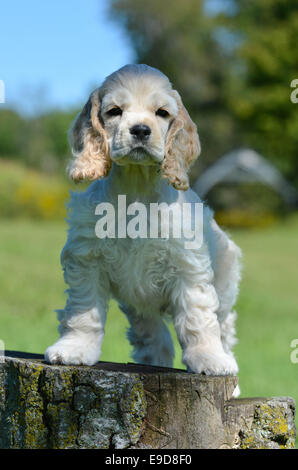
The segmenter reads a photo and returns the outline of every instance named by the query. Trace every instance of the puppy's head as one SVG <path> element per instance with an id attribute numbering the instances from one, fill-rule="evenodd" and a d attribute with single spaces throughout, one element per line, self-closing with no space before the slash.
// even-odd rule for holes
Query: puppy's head
<path id="1" fill-rule="evenodd" d="M 81 112 L 76 119 L 70 133 L 70 141 L 74 158 L 69 168 L 70 176 L 76 181 L 83 179 L 93 180 L 107 176 L 113 162 L 119 165 L 156 165 L 161 167 L 161 173 L 176 189 L 185 190 L 189 187 L 187 172 L 191 164 L 200 153 L 200 145 L 196 127 L 190 118 L 177 91 L 173 90 L 167 77 L 157 70 L 145 65 L 128 65 L 107 77 L 102 86 L 93 92 Z"/>

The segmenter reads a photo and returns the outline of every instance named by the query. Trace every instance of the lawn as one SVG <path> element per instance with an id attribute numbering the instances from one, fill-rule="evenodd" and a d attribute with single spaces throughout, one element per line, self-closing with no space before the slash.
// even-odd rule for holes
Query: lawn
<path id="1" fill-rule="evenodd" d="M 298 217 L 294 216 L 279 224 L 266 229 L 258 229 L 242 231 L 234 231 L 230 234 L 243 250 L 243 276 L 237 308 L 238 314 L 237 326 L 239 341 L 235 350 L 240 367 L 240 385 L 243 396 L 287 395 L 292 396 L 298 401 L 298 364 L 292 364 L 290 360 L 291 349 L 290 344 L 298 335 Z M 1 260 L 0 281 L 0 337 L 5 343 L 6 349 L 15 349 L 25 351 L 43 353 L 46 347 L 57 339 L 57 323 L 54 309 L 64 307 L 64 285 L 59 260 L 60 251 L 65 241 L 65 223 L 2 219 L 0 239 Z M 110 307 L 101 359 L 106 361 L 125 362 L 130 361 L 130 348 L 125 336 L 127 321 L 113 301 Z M 175 367 L 181 367 L 181 351 L 175 337 L 176 345 Z"/>

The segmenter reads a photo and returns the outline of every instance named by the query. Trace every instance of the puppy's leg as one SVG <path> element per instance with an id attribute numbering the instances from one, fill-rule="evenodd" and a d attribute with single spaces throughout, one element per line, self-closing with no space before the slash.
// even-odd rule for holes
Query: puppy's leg
<path id="1" fill-rule="evenodd" d="M 49 363 L 78 364 L 94 365 L 98 360 L 100 355 L 102 342 L 104 335 L 104 326 L 106 317 L 108 285 L 102 276 L 100 276 L 98 259 L 93 260 L 76 257 L 65 251 L 62 254 L 62 262 L 64 269 L 65 282 L 69 285 L 68 294 L 68 299 L 64 310 L 58 311 L 60 339 L 46 350 L 45 354 L 45 358 Z"/>
<path id="2" fill-rule="evenodd" d="M 236 312 L 234 311 L 229 313 L 225 316 L 224 320 L 219 319 L 220 329 L 221 335 L 221 339 L 223 346 L 224 350 L 229 354 L 233 354 L 232 349 L 237 342 L 236 336 L 235 323 L 237 316 Z"/>
<path id="3" fill-rule="evenodd" d="M 214 242 L 213 265 L 214 263 L 214 284 L 219 300 L 218 316 L 220 321 L 224 321 L 227 316 L 232 310 L 237 298 L 241 273 L 241 264 L 240 266 L 241 251 L 237 245 L 220 229 L 213 219 L 211 226 Z M 230 325 L 234 328 L 234 322 Z"/>
<path id="4" fill-rule="evenodd" d="M 198 373 L 204 373 L 208 375 L 235 375 L 239 369 L 233 356 L 225 352 L 221 339 L 220 327 L 216 313 L 218 306 L 218 299 L 213 284 L 206 282 L 202 282 L 194 286 L 182 284 L 179 294 L 175 293 L 175 302 L 172 307 L 174 312 L 174 322 L 178 338 L 183 350 L 183 361 L 191 371 Z"/>
<path id="5" fill-rule="evenodd" d="M 220 321 L 221 340 L 224 348 L 225 352 L 234 358 L 234 354 L 232 350 L 233 346 L 237 343 L 235 326 L 235 322 L 237 317 L 237 315 L 235 311 L 228 313 L 223 321 Z M 233 393 L 234 399 L 240 395 L 240 388 L 238 384 Z"/>
<path id="6" fill-rule="evenodd" d="M 138 314 L 131 308 L 125 306 L 121 306 L 130 323 L 130 328 L 128 329 L 127 336 L 130 343 L 133 347 L 132 357 L 136 363 L 144 364 L 167 367 L 172 367 L 174 353 L 173 342 L 169 330 L 160 315 L 152 316 L 148 317 L 148 316 Z"/>
<path id="7" fill-rule="evenodd" d="M 232 310 L 237 298 L 239 282 L 241 277 L 241 268 L 240 264 L 241 252 L 239 248 L 218 226 L 213 219 L 211 226 L 215 242 L 214 247 L 214 284 L 219 300 L 219 307 L 217 313 L 220 324 L 221 338 L 225 352 L 234 357 L 232 350 L 234 346 L 237 342 L 235 324 L 237 316 L 236 312 Z M 238 385 L 232 396 L 236 397 L 240 395 L 240 389 Z"/>

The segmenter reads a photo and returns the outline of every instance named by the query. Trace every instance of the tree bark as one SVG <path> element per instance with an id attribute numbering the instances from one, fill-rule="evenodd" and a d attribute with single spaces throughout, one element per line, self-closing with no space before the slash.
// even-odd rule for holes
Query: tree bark
<path id="1" fill-rule="evenodd" d="M 156 449 L 231 448 L 293 448 L 295 440 L 295 402 L 291 397 L 230 399 L 238 381 L 236 377 L 212 377 L 191 373 L 181 370 L 132 364 L 99 363 L 93 367 L 83 366 L 60 366 L 46 364 L 40 355 L 12 352 L 7 351 L 4 360 L 0 365 L 0 448 L 96 448 L 103 449 L 142 448 Z"/>

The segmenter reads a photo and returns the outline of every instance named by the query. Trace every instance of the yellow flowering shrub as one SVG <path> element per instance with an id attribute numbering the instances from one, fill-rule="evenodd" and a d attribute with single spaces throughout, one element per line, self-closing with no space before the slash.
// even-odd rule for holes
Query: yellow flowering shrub
<path id="1" fill-rule="evenodd" d="M 45 174 L 23 167 L 22 165 L 1 160 L 0 163 L 0 217 L 22 217 L 44 219 L 63 219 L 66 215 L 66 209 L 65 205 L 69 197 L 69 190 L 72 186 L 72 183 L 53 175 L 49 176 Z"/>

